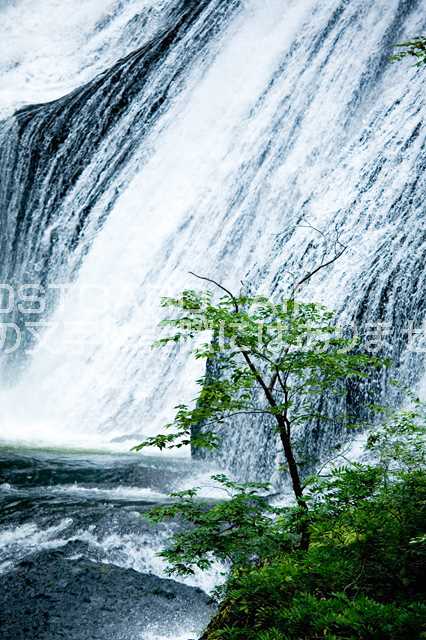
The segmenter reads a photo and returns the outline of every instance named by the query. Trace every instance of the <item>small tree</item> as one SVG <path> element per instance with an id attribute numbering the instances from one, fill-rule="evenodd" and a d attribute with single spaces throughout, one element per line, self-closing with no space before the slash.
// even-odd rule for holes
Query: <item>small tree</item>
<path id="1" fill-rule="evenodd" d="M 229 598 L 237 592 L 237 599 L 242 599 L 240 588 L 248 577 L 251 586 L 242 590 L 251 602 L 245 613 L 256 616 L 256 610 L 270 605 L 274 599 L 277 610 L 284 605 L 278 593 L 290 590 L 290 596 L 311 590 L 319 600 L 336 596 L 339 591 L 352 597 L 361 594 L 387 601 L 408 588 L 407 599 L 420 590 L 422 562 L 426 551 L 424 530 L 425 514 L 421 507 L 426 491 L 425 475 L 426 461 L 425 441 L 426 405 L 410 394 L 412 405 L 396 412 L 387 412 L 381 425 L 369 433 L 365 449 L 369 454 L 369 462 L 362 463 L 349 461 L 343 452 L 307 480 L 306 497 L 310 504 L 309 524 L 312 544 L 306 553 L 300 554 L 297 545 L 300 532 L 297 507 L 272 507 L 267 495 L 260 494 L 269 486 L 259 483 L 236 483 L 221 475 L 212 477 L 228 494 L 228 499 L 208 505 L 199 498 L 197 488 L 173 494 L 174 503 L 152 509 L 147 516 L 154 522 L 179 519 L 186 526 L 175 534 L 170 545 L 160 555 L 170 564 L 169 572 L 184 575 L 194 573 L 195 568 L 206 570 L 216 559 L 231 565 L 231 574 L 226 589 Z M 304 569 L 293 582 L 288 576 L 298 573 L 297 567 Z M 262 571 L 269 575 L 266 583 L 262 584 Z M 263 594 L 259 603 L 257 598 L 264 588 L 271 595 Z M 270 614 L 269 624 L 275 623 L 275 614 Z"/>
<path id="2" fill-rule="evenodd" d="M 349 380 L 365 378 L 372 367 L 378 367 L 381 363 L 377 358 L 354 352 L 354 342 L 339 335 L 333 320 L 333 314 L 321 305 L 312 303 L 296 303 L 293 296 L 279 303 L 260 296 L 235 295 L 220 284 L 208 278 L 201 278 L 216 286 L 224 295 L 215 301 L 211 292 L 185 290 L 179 298 L 164 298 L 162 305 L 176 312 L 176 317 L 163 321 L 163 325 L 172 329 L 172 333 L 156 343 L 160 346 L 208 337 L 206 341 L 196 345 L 193 351 L 196 359 L 215 361 L 217 375 L 212 379 L 205 374 L 198 382 L 200 389 L 193 406 L 178 405 L 174 421 L 166 426 L 168 432 L 146 439 L 136 450 L 153 445 L 161 449 L 193 445 L 213 448 L 217 445 L 216 425 L 231 422 L 237 415 L 267 416 L 276 427 L 282 447 L 295 498 L 302 514 L 300 521 L 301 548 L 308 548 L 307 504 L 299 465 L 295 455 L 295 431 L 300 427 L 309 425 L 314 419 L 319 425 L 329 418 L 318 410 L 322 396 L 340 395 Z M 191 440 L 191 431 L 199 424 L 202 428 Z M 350 416 L 342 416 L 342 422 L 350 423 Z"/>

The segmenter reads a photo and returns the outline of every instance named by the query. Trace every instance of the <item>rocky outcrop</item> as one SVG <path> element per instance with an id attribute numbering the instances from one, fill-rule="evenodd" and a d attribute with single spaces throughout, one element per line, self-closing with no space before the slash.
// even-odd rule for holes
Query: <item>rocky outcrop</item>
<path id="1" fill-rule="evenodd" d="M 177 636 L 185 626 L 186 612 L 190 609 L 197 612 L 197 625 L 200 629 L 208 623 L 214 609 L 207 595 L 199 589 L 186 586 L 172 580 L 168 580 L 111 565 L 94 563 L 85 559 L 69 559 L 69 548 L 58 551 L 45 551 L 17 565 L 16 569 L 0 577 L 0 627 L 2 640 L 129 640 L 151 638 L 172 633 L 175 625 Z"/>

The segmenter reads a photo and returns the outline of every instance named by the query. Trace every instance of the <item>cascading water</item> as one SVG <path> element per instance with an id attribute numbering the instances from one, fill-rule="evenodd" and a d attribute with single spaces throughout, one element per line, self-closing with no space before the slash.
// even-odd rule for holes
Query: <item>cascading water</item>
<path id="1" fill-rule="evenodd" d="M 1 392 L 2 440 L 14 444 L 117 448 L 126 451 L 145 436 L 156 433 L 171 416 L 175 405 L 193 398 L 200 369 L 183 349 L 160 353 L 151 349 L 161 315 L 160 297 L 198 284 L 187 274 L 190 270 L 212 277 L 237 290 L 242 279 L 254 290 L 279 295 L 289 290 L 291 275 L 317 264 L 323 248 L 311 225 L 333 236 L 334 229 L 349 248 L 342 258 L 312 281 L 302 295 L 334 307 L 343 321 L 355 324 L 364 335 L 382 330 L 383 350 L 392 356 L 400 378 L 415 385 L 423 376 L 421 335 L 425 314 L 424 297 L 426 245 L 423 216 L 425 187 L 424 71 L 388 61 L 395 43 L 425 31 L 426 17 L 422 0 L 212 0 L 78 0 L 72 6 L 58 0 L 3 2 L 0 11 L 7 49 L 0 52 L 0 195 L 2 311 Z M 274 437 L 266 425 L 246 422 L 226 436 L 226 454 L 218 459 L 244 477 L 271 478 L 276 454 Z M 317 455 L 341 434 L 337 427 L 320 438 L 316 433 L 305 446 Z M 385 391 L 386 380 L 375 382 Z"/>
<path id="2" fill-rule="evenodd" d="M 121 440 L 128 446 L 145 434 L 156 432 L 177 402 L 192 398 L 197 372 L 189 358 L 172 353 L 162 357 L 150 349 L 159 316 L 159 297 L 189 284 L 189 269 L 214 276 L 235 287 L 242 277 L 254 287 L 279 293 L 288 283 L 287 271 L 298 271 L 316 259 L 315 233 L 299 225 L 304 219 L 326 231 L 336 226 L 350 249 L 345 257 L 313 283 L 309 294 L 362 323 L 392 322 L 392 348 L 397 360 L 403 357 L 408 322 L 418 327 L 423 319 L 422 283 L 425 245 L 423 234 L 424 139 L 422 122 L 423 78 L 413 69 L 388 62 L 392 44 L 423 29 L 422 2 L 323 2 L 220 2 L 199 2 L 144 3 L 117 4 L 118 20 L 131 5 L 134 24 L 148 25 L 144 43 L 87 84 L 55 102 L 23 109 L 2 124 L 1 181 L 3 280 L 15 288 L 26 283 L 44 286 L 47 315 L 14 313 L 25 346 L 30 335 L 42 333 L 44 339 L 34 346 L 17 386 L 2 400 L 6 437 L 26 440 L 60 438 L 78 445 L 83 435 L 93 442 Z M 75 285 L 52 314 L 52 286 L 72 281 Z M 8 349 L 3 370 L 22 362 L 22 350 Z M 9 329 L 8 340 L 16 343 L 16 333 Z"/>

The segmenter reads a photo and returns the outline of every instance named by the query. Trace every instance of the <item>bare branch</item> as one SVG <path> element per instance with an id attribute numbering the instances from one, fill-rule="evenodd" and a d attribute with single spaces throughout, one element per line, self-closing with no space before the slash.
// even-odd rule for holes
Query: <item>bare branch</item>
<path id="1" fill-rule="evenodd" d="M 294 282 L 291 291 L 290 299 L 294 300 L 297 289 L 299 288 L 308 281 L 321 270 L 329 266 L 335 262 L 346 252 L 347 248 L 340 240 L 340 236 L 336 224 L 334 229 L 336 234 L 336 237 L 334 241 L 334 251 L 335 255 L 325 263 L 325 258 L 327 254 L 328 241 L 325 233 L 311 224 L 308 220 L 306 225 L 300 225 L 298 226 L 312 229 L 322 236 L 325 242 L 325 248 L 319 265 L 314 269 L 306 274 L 299 282 L 295 283 L 296 277 L 292 272 L 287 271 L 292 277 Z M 278 378 L 276 371 L 272 376 L 267 389 L 272 393 Z M 340 246 L 340 251 L 336 250 L 338 246 Z"/>
<path id="2" fill-rule="evenodd" d="M 275 401 L 268 387 L 259 371 L 253 362 L 248 351 L 239 345 L 238 341 L 236 341 L 237 346 L 239 346 L 242 354 L 249 368 L 255 377 L 258 383 L 261 387 L 269 403 L 273 407 L 277 406 L 276 405 Z M 239 306 L 236 297 L 227 289 L 222 285 L 213 279 L 201 276 L 192 272 L 188 272 L 192 275 L 199 279 L 209 282 L 213 284 L 225 292 L 230 297 L 233 302 L 236 314 L 239 312 Z"/>
<path id="3" fill-rule="evenodd" d="M 195 277 L 201 280 L 203 280 L 209 282 L 213 284 L 226 293 L 231 299 L 234 305 L 236 312 L 240 311 L 239 310 L 239 306 L 237 300 L 233 294 L 226 288 L 222 285 L 216 281 L 212 279 L 207 277 L 201 276 L 191 271 L 189 273 Z"/>
<path id="4" fill-rule="evenodd" d="M 331 259 L 328 262 L 320 264 L 319 266 L 307 274 L 297 283 L 296 288 L 298 288 L 307 281 L 309 280 L 317 273 L 321 270 L 329 266 L 338 260 L 346 251 L 348 247 L 344 247 L 342 250 Z"/>
<path id="5" fill-rule="evenodd" d="M 241 347 L 241 352 L 249 368 L 255 377 L 260 386 L 261 386 L 270 405 L 274 407 L 276 406 L 274 399 L 268 387 L 257 368 L 251 359 L 248 351 Z M 222 285 L 213 279 L 201 276 L 192 272 L 188 272 L 192 275 L 199 279 L 209 282 L 213 284 L 225 292 L 230 297 L 233 302 L 236 314 L 239 312 L 239 306 L 236 298 L 231 292 Z M 236 345 L 240 346 L 237 340 Z"/>
<path id="6" fill-rule="evenodd" d="M 322 465 L 315 474 L 319 477 L 321 477 L 321 474 L 328 465 L 329 465 L 340 458 L 345 459 L 343 460 L 347 461 L 346 455 L 350 450 L 350 446 L 345 449 L 345 450 L 338 453 L 334 456 L 326 460 L 323 465 Z"/>
<path id="7" fill-rule="evenodd" d="M 325 249 L 319 265 L 311 271 L 306 274 L 293 288 L 292 295 L 291 297 L 294 298 L 296 292 L 302 285 L 308 281 L 321 270 L 326 268 L 334 263 L 346 252 L 348 247 L 341 242 L 339 233 L 336 224 L 335 229 L 336 237 L 334 241 L 334 251 L 335 255 L 329 260 L 325 262 L 325 257 L 327 254 L 327 249 L 328 241 L 324 232 L 313 226 L 308 220 L 308 224 L 299 226 L 312 229 L 322 236 L 325 242 Z M 337 250 L 339 246 L 341 250 Z"/>

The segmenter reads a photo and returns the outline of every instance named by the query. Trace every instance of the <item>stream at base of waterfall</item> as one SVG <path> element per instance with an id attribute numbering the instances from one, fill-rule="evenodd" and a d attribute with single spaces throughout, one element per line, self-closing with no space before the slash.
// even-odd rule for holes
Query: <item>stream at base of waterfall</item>
<path id="1" fill-rule="evenodd" d="M 223 579 L 220 566 L 209 574 L 200 574 L 179 582 L 167 577 L 165 563 L 157 556 L 174 530 L 172 526 L 150 524 L 144 516 L 150 507 L 167 502 L 169 492 L 199 484 L 205 496 L 215 500 L 216 495 L 205 466 L 185 460 L 100 453 L 72 453 L 64 451 L 37 451 L 2 448 L 0 454 L 0 622 L 2 640 L 56 640 L 63 637 L 69 640 L 188 640 L 197 638 L 215 610 L 209 592 Z"/>

